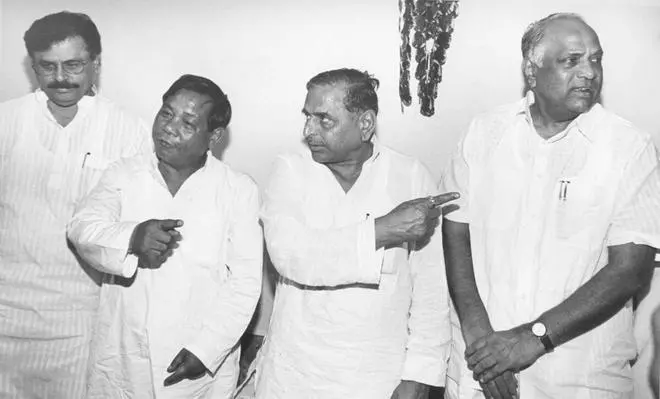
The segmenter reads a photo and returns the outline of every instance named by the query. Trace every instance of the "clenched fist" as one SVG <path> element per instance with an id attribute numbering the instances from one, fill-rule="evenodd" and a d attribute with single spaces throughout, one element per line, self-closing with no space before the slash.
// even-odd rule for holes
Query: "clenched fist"
<path id="1" fill-rule="evenodd" d="M 141 223 L 136 227 L 133 233 L 130 245 L 130 251 L 138 257 L 141 267 L 152 268 L 156 268 L 166 261 L 168 257 L 172 254 L 173 249 L 177 247 L 178 243 L 181 239 L 181 234 L 175 229 L 183 225 L 183 221 L 170 219 L 160 220 L 156 219 L 152 219 Z"/>

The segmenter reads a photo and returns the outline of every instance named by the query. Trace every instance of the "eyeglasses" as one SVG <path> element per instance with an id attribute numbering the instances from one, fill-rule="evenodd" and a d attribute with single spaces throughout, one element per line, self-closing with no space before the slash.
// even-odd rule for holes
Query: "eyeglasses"
<path id="1" fill-rule="evenodd" d="M 67 74 L 72 75 L 70 74 L 76 75 L 82 73 L 85 67 L 90 61 L 78 60 L 69 60 L 61 63 L 62 70 Z M 58 68 L 56 63 L 42 61 L 34 65 L 35 69 L 39 74 L 47 76 L 55 74 Z"/>

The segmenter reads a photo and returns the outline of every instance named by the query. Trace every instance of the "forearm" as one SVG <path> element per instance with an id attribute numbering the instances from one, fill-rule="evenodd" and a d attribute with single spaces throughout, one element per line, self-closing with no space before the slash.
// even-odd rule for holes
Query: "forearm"
<path id="1" fill-rule="evenodd" d="M 234 266 L 231 279 L 218 288 L 219 294 L 214 297 L 214 304 L 209 307 L 210 311 L 205 316 L 205 321 L 202 329 L 194 340 L 185 347 L 200 359 L 207 369 L 214 372 L 217 368 L 233 350 L 250 322 L 260 295 L 261 285 L 261 259 L 254 259 L 253 261 Z"/>
<path id="2" fill-rule="evenodd" d="M 439 230 L 426 246 L 419 250 L 412 252 L 410 256 L 411 274 L 413 287 L 408 328 L 409 332 L 405 362 L 401 379 L 415 381 L 434 386 L 444 386 L 447 364 L 451 343 L 451 326 L 449 313 L 449 297 L 445 275 L 441 232 Z"/>
<path id="3" fill-rule="evenodd" d="M 538 319 L 547 326 L 549 336 L 556 347 L 591 330 L 600 325 L 619 311 L 651 277 L 653 270 L 654 249 L 645 245 L 625 244 L 609 248 L 609 264 L 602 269 L 564 301 L 555 307 L 542 314 Z"/>
<path id="4" fill-rule="evenodd" d="M 382 263 L 382 256 L 374 249 L 375 235 L 373 219 L 368 219 L 342 228 L 320 229 L 309 228 L 291 217 L 279 216 L 275 218 L 264 218 L 264 224 L 267 247 L 274 266 L 280 275 L 299 284 L 310 286 L 333 286 L 356 283 L 377 284 L 380 280 L 380 270 Z"/>
<path id="5" fill-rule="evenodd" d="M 484 335 L 492 330 L 486 309 L 478 291 L 474 271 L 471 253 L 469 225 L 464 223 L 459 223 L 444 219 L 442 228 L 447 279 L 450 295 L 455 307 L 460 321 L 463 334 L 468 330 L 474 331 L 478 334 Z"/>
<path id="6" fill-rule="evenodd" d="M 137 258 L 127 254 L 131 235 L 137 223 L 133 222 L 119 222 L 85 221 L 76 217 L 70 222 L 68 230 L 68 238 L 75 246 L 79 255 L 90 265 L 101 272 L 127 277 L 131 277 L 135 272 L 138 263 Z"/>

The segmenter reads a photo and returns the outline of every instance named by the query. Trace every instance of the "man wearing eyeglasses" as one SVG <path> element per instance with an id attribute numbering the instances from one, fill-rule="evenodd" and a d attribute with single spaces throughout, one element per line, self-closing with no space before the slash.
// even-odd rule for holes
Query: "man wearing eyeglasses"
<path id="1" fill-rule="evenodd" d="M 86 15 L 61 11 L 36 20 L 25 34 L 24 39 L 39 86 L 35 92 L 0 104 L 0 397 L 74 399 L 83 398 L 90 340 L 99 297 L 98 273 L 89 268 L 68 248 L 65 229 L 76 204 L 92 187 L 109 164 L 120 158 L 149 150 L 151 146 L 147 126 L 127 114 L 98 94 L 95 84 L 101 63 L 100 35 L 93 21 Z"/>

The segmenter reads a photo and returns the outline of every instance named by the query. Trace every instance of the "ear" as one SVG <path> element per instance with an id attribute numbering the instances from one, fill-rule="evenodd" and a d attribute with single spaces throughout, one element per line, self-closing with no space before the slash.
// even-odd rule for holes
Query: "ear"
<path id="1" fill-rule="evenodd" d="M 536 84 L 536 75 L 538 68 L 531 60 L 527 59 L 523 61 L 523 72 L 527 86 L 531 89 L 535 88 Z"/>
<path id="2" fill-rule="evenodd" d="M 94 69 L 94 71 L 98 73 L 98 71 L 101 65 L 101 55 L 99 54 L 91 61 Z"/>
<path id="3" fill-rule="evenodd" d="M 218 127 L 211 132 L 210 141 L 210 145 L 212 146 L 216 145 L 220 142 L 224 135 L 226 131 L 226 128 Z"/>
<path id="4" fill-rule="evenodd" d="M 363 112 L 358 118 L 358 126 L 361 132 L 362 141 L 366 142 L 369 141 L 375 132 L 376 128 L 376 112 L 372 110 L 368 110 Z"/>

